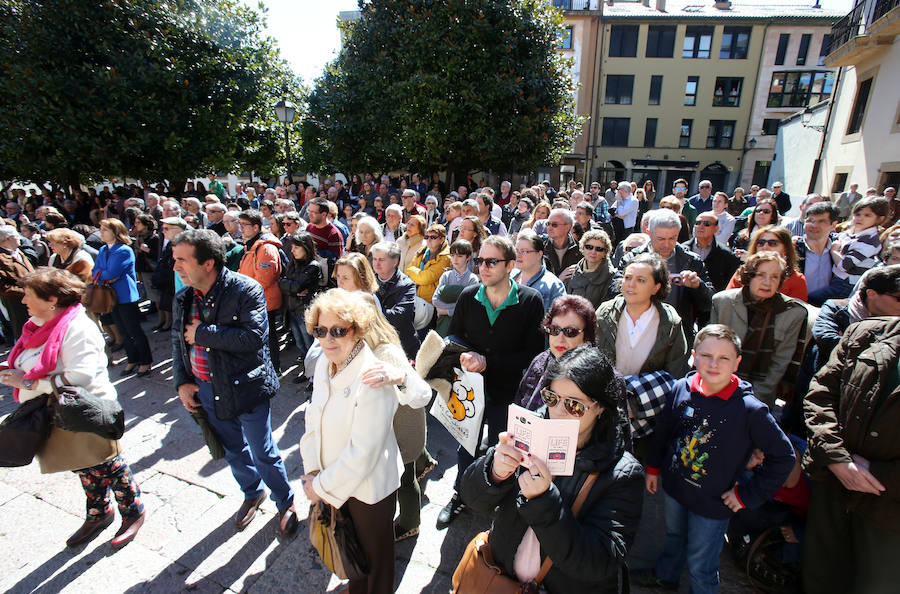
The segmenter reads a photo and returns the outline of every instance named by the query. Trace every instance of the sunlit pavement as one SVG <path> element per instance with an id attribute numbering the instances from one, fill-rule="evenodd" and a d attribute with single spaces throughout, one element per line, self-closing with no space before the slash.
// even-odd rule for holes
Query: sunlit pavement
<path id="1" fill-rule="evenodd" d="M 274 433 L 296 492 L 295 505 L 302 522 L 295 538 L 287 542 L 279 536 L 276 506 L 268 500 L 245 531 L 237 532 L 231 518 L 244 499 L 224 461 L 212 461 L 198 428 L 181 405 L 171 382 L 171 336 L 149 332 L 152 322 L 144 323 L 154 352 L 153 374 L 144 378 L 120 378 L 124 354 L 117 352 L 109 369 L 126 413 L 127 430 L 123 440 L 123 456 L 131 465 L 142 490 L 148 518 L 134 542 L 116 552 L 108 544 L 118 528 L 119 519 L 87 545 L 68 550 L 64 542 L 84 521 L 84 495 L 77 478 L 72 472 L 41 476 L 36 463 L 24 468 L 0 469 L 0 592 L 263 592 L 336 592 L 344 585 L 321 565 L 308 540 L 306 518 L 309 512 L 298 478 L 303 474 L 298 444 L 304 430 L 304 408 L 301 386 L 291 382 L 298 371 L 289 366 L 278 395 L 271 401 Z M 435 529 L 436 515 L 451 496 L 455 475 L 455 441 L 435 422 L 429 418 L 428 449 L 440 464 L 425 480 L 420 535 L 396 545 L 396 591 L 446 593 L 450 588 L 450 577 L 466 545 L 474 534 L 489 527 L 490 519 L 466 511 L 446 530 Z M 660 501 L 645 500 L 644 521 L 630 560 L 631 567 L 648 567 L 661 547 L 664 532 Z M 751 592 L 725 550 L 722 555 L 722 592 Z M 0 416 L 15 409 L 10 387 L 1 386 Z M 293 346 L 281 354 L 285 365 L 294 360 L 297 353 Z M 681 590 L 688 592 L 686 575 Z"/>

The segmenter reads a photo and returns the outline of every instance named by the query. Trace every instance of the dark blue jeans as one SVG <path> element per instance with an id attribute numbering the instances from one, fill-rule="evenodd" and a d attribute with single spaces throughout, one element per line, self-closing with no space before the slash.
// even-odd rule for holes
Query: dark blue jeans
<path id="1" fill-rule="evenodd" d="M 289 482 L 280 452 L 272 434 L 270 416 L 270 408 L 268 402 L 259 405 L 251 411 L 229 420 L 219 420 L 215 414 L 213 389 L 210 383 L 198 380 L 199 391 L 197 395 L 200 402 L 207 413 L 211 425 L 226 451 L 225 459 L 247 500 L 263 495 L 262 482 L 271 489 L 271 497 L 279 510 L 284 510 L 292 506 L 294 494 Z"/>
<path id="2" fill-rule="evenodd" d="M 140 314 L 138 302 L 122 303 L 116 305 L 111 312 L 114 322 L 120 333 L 129 364 L 142 365 L 148 365 L 152 363 L 152 354 L 148 340 L 140 324 Z"/>
<path id="3" fill-rule="evenodd" d="M 808 303 L 817 307 L 821 307 L 827 299 L 841 299 L 849 297 L 853 288 L 848 279 L 843 279 L 833 275 L 830 284 L 809 294 L 808 297 Z"/>
<path id="4" fill-rule="evenodd" d="M 656 572 L 660 579 L 671 582 L 678 582 L 685 564 L 687 563 L 692 594 L 717 593 L 719 581 L 719 555 L 724 541 L 724 537 L 730 519 L 711 519 L 692 512 L 665 493 L 665 512 L 666 532 L 664 552 L 657 561 Z"/>

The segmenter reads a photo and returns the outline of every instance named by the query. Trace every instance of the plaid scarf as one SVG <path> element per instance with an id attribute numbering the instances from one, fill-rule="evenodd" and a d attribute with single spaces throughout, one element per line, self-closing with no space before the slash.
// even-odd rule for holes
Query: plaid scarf
<path id="1" fill-rule="evenodd" d="M 752 375 L 765 374 L 771 364 L 775 347 L 775 327 L 776 317 L 781 313 L 787 310 L 788 304 L 780 293 L 776 293 L 773 297 L 760 301 L 752 301 L 748 286 L 743 286 L 742 291 L 743 301 L 748 313 L 748 327 L 746 335 L 742 342 L 742 358 L 737 374 L 743 379 L 750 381 Z"/>

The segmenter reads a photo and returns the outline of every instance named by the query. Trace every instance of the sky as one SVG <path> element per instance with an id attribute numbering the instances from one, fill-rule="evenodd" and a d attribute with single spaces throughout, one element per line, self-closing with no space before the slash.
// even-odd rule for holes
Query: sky
<path id="1" fill-rule="evenodd" d="M 324 67 L 336 54 L 340 46 L 340 37 L 335 22 L 340 11 L 358 9 L 358 0 L 260 0 L 267 8 L 268 33 L 278 41 L 282 57 L 288 61 L 296 73 L 309 84 L 322 73 Z M 819 0 L 824 9 L 848 13 L 854 4 L 853 0 Z M 774 4 L 778 0 L 733 0 L 745 4 Z M 258 3 L 254 0 L 243 0 L 246 4 L 255 7 Z M 797 0 L 789 0 L 789 4 L 802 4 Z M 809 4 L 814 4 L 815 0 L 808 0 Z"/>

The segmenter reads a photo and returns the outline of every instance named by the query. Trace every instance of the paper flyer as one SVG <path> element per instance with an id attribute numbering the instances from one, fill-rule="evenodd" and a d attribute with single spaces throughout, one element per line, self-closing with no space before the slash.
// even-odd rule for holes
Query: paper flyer
<path id="1" fill-rule="evenodd" d="M 580 423 L 573 419 L 543 419 L 533 412 L 511 403 L 508 410 L 508 418 L 507 433 L 514 436 L 516 448 L 544 461 L 553 476 L 572 476 L 574 469 L 574 464 L 577 448 L 578 434 Z"/>

